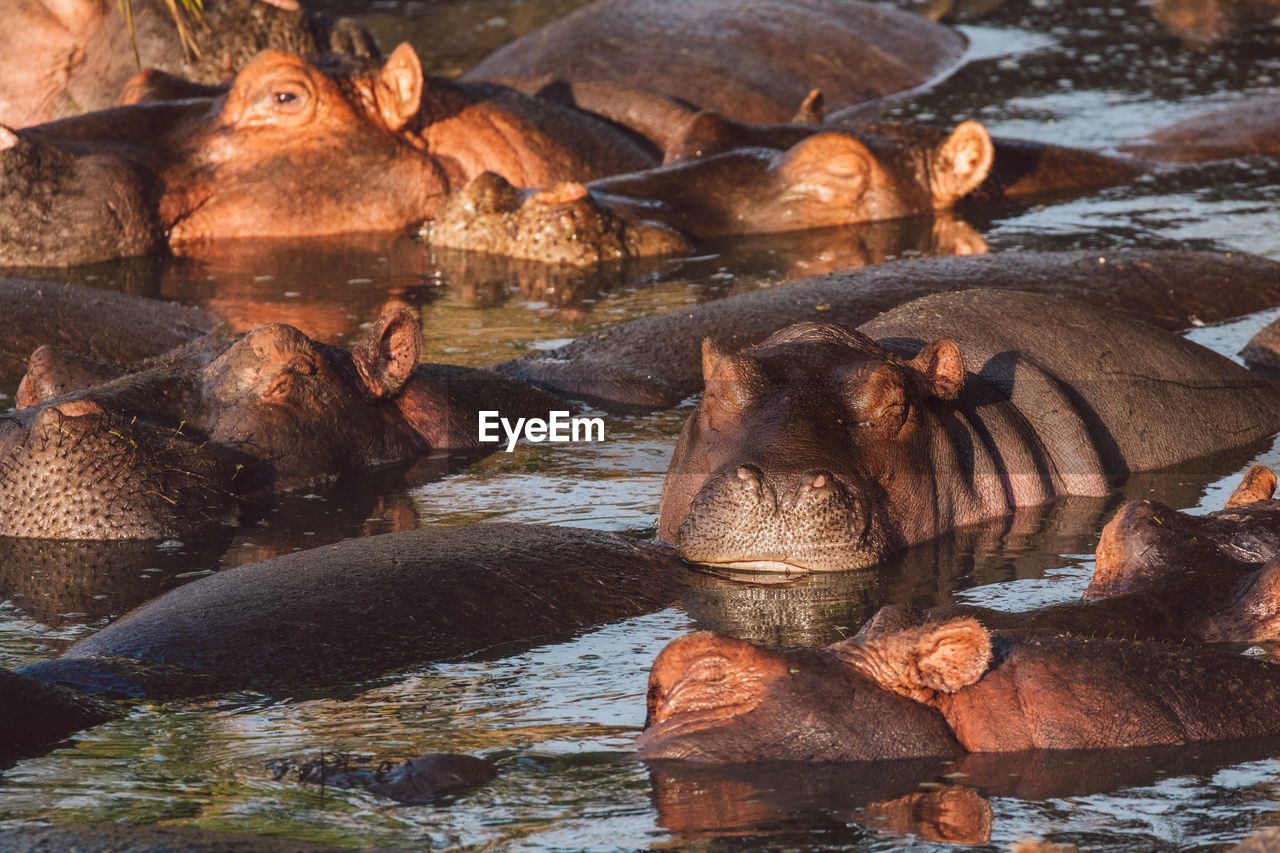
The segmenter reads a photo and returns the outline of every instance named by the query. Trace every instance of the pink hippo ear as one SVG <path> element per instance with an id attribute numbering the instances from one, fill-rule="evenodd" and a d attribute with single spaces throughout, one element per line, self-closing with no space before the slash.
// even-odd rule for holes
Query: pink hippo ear
<path id="1" fill-rule="evenodd" d="M 1245 506 L 1254 503 L 1271 499 L 1275 492 L 1277 485 L 1277 478 L 1274 472 L 1266 466 L 1256 465 L 1249 469 L 1226 503 L 1225 508 L 1229 509 Z"/>
<path id="2" fill-rule="evenodd" d="M 925 348 L 910 362 L 910 366 L 923 375 L 929 385 L 931 394 L 938 399 L 953 400 L 957 397 L 964 383 L 965 371 L 963 361 L 958 345 L 948 338 L 941 338 Z"/>
<path id="3" fill-rule="evenodd" d="M 931 188 L 937 208 L 946 207 L 975 189 L 986 179 L 994 159 L 994 146 L 988 133 L 984 126 L 974 121 L 966 121 L 958 125 L 952 133 L 933 153 L 930 174 Z"/>
<path id="4" fill-rule="evenodd" d="M 393 302 L 386 307 L 377 321 L 352 350 L 353 360 L 368 393 L 375 399 L 393 396 L 402 388 L 420 359 L 422 346 L 420 325 L 416 311 L 403 303 Z"/>
<path id="5" fill-rule="evenodd" d="M 778 170 L 787 189 L 780 201 L 808 198 L 821 203 L 850 207 L 867 192 L 873 171 L 877 166 L 874 156 L 862 143 L 850 136 L 839 133 L 820 133 L 803 140 L 776 158 L 773 168 Z"/>
<path id="6" fill-rule="evenodd" d="M 973 618 L 960 618 L 937 624 L 921 626 L 891 633 L 871 633 L 865 638 L 845 641 L 830 648 L 838 657 L 858 669 L 886 689 L 917 700 L 927 701 L 929 692 L 953 693 L 979 680 L 988 668 L 992 651 L 989 633 Z"/>
<path id="7" fill-rule="evenodd" d="M 791 123 L 821 124 L 825 118 L 825 100 L 821 89 L 815 88 L 808 93 L 791 119 Z"/>
<path id="8" fill-rule="evenodd" d="M 736 421 L 755 396 L 761 381 L 756 363 L 746 356 L 730 353 L 722 349 L 711 338 L 705 338 L 702 347 L 702 361 L 704 384 L 704 394 L 699 408 L 707 426 L 715 429 L 720 429 Z"/>
<path id="9" fill-rule="evenodd" d="M 388 59 L 378 77 L 375 89 L 378 109 L 387 127 L 393 131 L 400 131 L 419 112 L 424 84 L 424 76 L 420 61 L 413 47 L 407 42 L 399 45 Z"/>

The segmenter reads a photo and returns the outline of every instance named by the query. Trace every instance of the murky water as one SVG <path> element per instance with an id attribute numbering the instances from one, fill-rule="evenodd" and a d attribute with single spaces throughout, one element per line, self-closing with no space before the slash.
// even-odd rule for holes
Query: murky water
<path id="1" fill-rule="evenodd" d="M 957 769 L 934 766 L 708 771 L 638 765 L 624 756 L 642 721 L 647 667 L 664 643 L 694 627 L 713 627 L 778 647 L 823 644 L 848 635 L 882 603 L 958 600 L 1017 610 L 1077 597 L 1090 574 L 1098 530 L 1118 498 L 1107 501 L 1067 501 L 929 544 L 875 572 L 782 582 L 703 575 L 676 606 L 497 660 L 434 665 L 358 688 L 342 699 L 270 700 L 254 695 L 136 710 L 128 718 L 83 733 L 63 747 L 0 772 L 0 823 L 101 821 L 178 823 L 330 842 L 346 846 L 719 849 L 727 836 L 735 847 L 770 849 L 926 849 L 943 842 L 991 844 L 1038 836 L 1095 848 L 1212 849 L 1279 821 L 1280 745 L 1237 744 L 1111 755 L 989 758 Z M 350 340 L 391 296 L 421 309 L 429 359 L 484 366 L 606 325 L 826 270 L 930 253 L 929 228 L 909 223 L 745 242 L 701 255 L 590 275 L 428 249 L 407 238 L 220 245 L 197 258 L 128 262 L 42 275 L 202 304 L 240 328 L 282 319 L 324 339 Z M 663 473 L 686 409 L 641 416 L 608 416 L 608 442 L 571 448 L 527 445 L 477 462 L 436 458 L 417 472 L 412 489 L 373 480 L 332 495 L 297 496 L 250 519 L 215 543 L 66 545 L 0 542 L 0 662 L 10 668 L 49 657 L 131 607 L 203 573 L 326 542 L 418 526 L 494 519 L 652 534 Z M 974 60 L 943 86 L 893 111 L 943 125 L 978 116 L 995 134 L 1106 148 L 1188 115 L 1280 85 L 1280 33 L 1254 31 L 1207 52 L 1194 52 L 1169 35 L 1139 2 L 1098 5 L 1033 0 L 1005 5 L 970 28 Z M 1250 161 L 1161 176 L 1053 205 L 965 212 L 993 251 L 1046 248 L 1194 247 L 1280 256 L 1280 165 Z M 355 9 L 334 0 L 327 9 L 362 14 L 385 45 L 411 39 L 433 68 L 456 72 L 502 41 L 580 4 L 566 0 L 372 3 Z M 434 750 L 469 751 L 498 761 L 499 780 L 445 804 L 401 807 L 367 793 L 307 787 L 273 777 L 264 764 L 322 750 L 374 763 Z M 1238 474 L 1254 461 L 1280 464 L 1280 448 L 1267 444 L 1217 459 L 1207 472 L 1172 472 L 1130 483 L 1124 492 L 1206 512 L 1221 507 Z M 1230 356 L 1280 309 L 1190 333 L 1192 338 Z"/>

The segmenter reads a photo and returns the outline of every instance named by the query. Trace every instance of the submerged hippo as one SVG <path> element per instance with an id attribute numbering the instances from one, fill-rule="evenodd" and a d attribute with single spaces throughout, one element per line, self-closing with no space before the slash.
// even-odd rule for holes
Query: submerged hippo
<path id="1" fill-rule="evenodd" d="M 193 49 L 186 50 L 176 29 L 174 17 L 163 3 L 133 3 L 128 18 L 113 0 L 16 0 L 0 38 L 0 124 L 23 127 L 113 105 L 126 82 L 142 67 L 167 71 L 203 83 L 220 83 L 236 72 L 261 49 L 274 48 L 302 53 L 337 52 L 376 56 L 377 49 L 370 35 L 351 19 L 334 19 L 299 9 L 294 0 L 204 0 L 200 25 L 185 27 Z"/>
<path id="2" fill-rule="evenodd" d="M 1198 115 L 1154 131 L 1142 140 L 1120 146 L 1120 150 L 1139 157 L 1172 162 L 1195 162 L 1230 159 L 1258 155 L 1275 155 L 1280 152 L 1280 93 L 1246 98 L 1222 108 Z M 1275 4 L 1276 14 L 1280 15 L 1280 4 Z"/>
<path id="3" fill-rule="evenodd" d="M 855 761 L 1044 749 L 1104 749 L 1252 738 L 1280 733 L 1280 719 L 1272 710 L 1280 695 L 1280 666 L 1215 647 L 1071 637 L 1022 638 L 990 633 L 972 619 L 955 620 L 847 640 L 824 649 L 777 654 L 725 636 L 701 632 L 674 640 L 655 660 L 649 681 L 646 726 L 636 744 L 638 757 L 724 763 L 777 760 L 820 762 Z"/>
<path id="4" fill-rule="evenodd" d="M 826 0 L 772 0 L 766 3 L 739 4 L 728 0 L 702 0 L 673 4 L 649 0 L 603 0 L 589 5 L 496 51 L 465 74 L 463 79 L 495 81 L 530 91 L 563 84 L 603 83 L 670 96 L 744 120 L 770 122 L 787 121 L 814 87 L 821 89 L 830 108 L 836 109 L 932 83 L 959 65 L 967 43 L 962 35 L 951 29 L 882 5 Z"/>
<path id="5" fill-rule="evenodd" d="M 561 394 L 619 408 L 663 408 L 673 406 L 702 389 L 700 349 L 706 337 L 722 349 L 734 351 L 760 342 L 783 327 L 801 321 L 824 321 L 856 326 L 910 299 L 939 291 L 983 287 L 1056 293 L 1105 308 L 1127 310 L 1165 329 L 1179 329 L 1259 311 L 1280 302 L 1280 264 L 1257 256 L 1173 251 L 1119 250 L 1112 252 L 1024 252 L 916 259 L 817 276 L 664 314 L 642 318 L 587 335 L 556 348 L 497 365 L 494 370 Z"/>
<path id="6" fill-rule="evenodd" d="M 1101 496 L 1132 472 L 1163 468 L 1266 437 L 1280 429 L 1280 388 L 1202 347 L 1128 317 L 1059 298 L 1009 291 L 977 290 L 919 298 L 854 330 L 827 324 L 799 324 L 735 355 L 708 341 L 703 350 L 704 395 L 683 429 L 668 471 L 660 508 L 659 535 L 692 561 L 774 571 L 840 570 L 874 565 L 888 554 L 949 530 L 1068 494 Z"/>
<path id="7" fill-rule="evenodd" d="M 219 572 L 166 593 L 71 646 L 60 658 L 24 667 L 23 674 L 89 692 L 102 691 L 151 697 L 200 695 L 246 688 L 292 695 L 299 689 L 332 686 L 370 678 L 413 665 L 464 658 L 544 641 L 611 620 L 648 613 L 680 597 L 686 571 L 672 549 L 619 535 L 561 527 L 506 524 L 472 524 L 456 527 L 429 528 L 347 541 Z"/>
<path id="8" fill-rule="evenodd" d="M 398 764 L 388 762 L 371 769 L 352 764 L 345 756 L 321 753 L 318 757 L 300 762 L 288 761 L 272 762 L 267 765 L 277 780 L 292 776 L 299 783 L 341 788 L 363 789 L 403 804 L 433 803 L 471 788 L 487 783 L 497 777 L 498 771 L 492 762 L 469 755 L 452 753 L 428 753 Z"/>
<path id="9" fill-rule="evenodd" d="M 992 145 L 984 128 L 976 122 L 964 122 L 935 145 L 918 146 L 901 140 L 823 133 L 808 137 L 782 153 L 767 149 L 739 149 L 651 170 L 601 179 L 587 184 L 562 185 L 557 190 L 521 197 L 510 188 L 494 187 L 495 177 L 451 200 L 426 234 L 433 243 L 549 261 L 581 259 L 594 263 L 604 257 L 629 257 L 683 250 L 688 245 L 678 238 L 661 239 L 668 231 L 695 240 L 753 233 L 792 231 L 898 218 L 946 209 L 982 183 L 992 162 Z M 587 252 L 585 247 L 605 244 L 612 252 Z"/>
<path id="10" fill-rule="evenodd" d="M 87 474 L 81 475 L 81 449 L 69 457 L 59 446 L 32 439 L 38 427 L 60 435 L 59 417 L 96 412 L 154 438 L 141 444 L 158 452 L 157 465 L 184 448 L 225 464 L 192 462 L 202 488 L 239 496 L 313 488 L 373 468 L 410 462 L 433 450 L 478 448 L 477 411 L 490 406 L 521 418 L 565 407 L 553 397 L 484 371 L 447 365 L 418 364 L 421 335 L 417 314 L 405 305 L 391 305 L 350 351 L 317 343 L 290 326 L 274 323 L 237 336 L 211 335 L 121 373 L 121 366 L 45 348 L 38 349 L 19 388 L 18 403 L 24 407 L 0 423 L 10 456 L 2 473 L 11 498 L 3 508 L 7 534 L 76 538 L 138 538 L 137 527 L 120 528 L 99 513 L 86 513 L 82 524 L 55 525 L 43 502 L 56 501 L 66 485 L 58 476 L 74 474 L 92 492 L 94 475 L 134 490 L 127 481 L 143 457 L 125 452 L 139 436 L 118 439 L 112 430 L 98 431 Z M 156 528 L 171 536 L 169 515 Z M 138 523 L 146 530 L 148 510 L 134 507 L 144 516 Z M 34 528 L 20 520 L 41 521 Z"/>

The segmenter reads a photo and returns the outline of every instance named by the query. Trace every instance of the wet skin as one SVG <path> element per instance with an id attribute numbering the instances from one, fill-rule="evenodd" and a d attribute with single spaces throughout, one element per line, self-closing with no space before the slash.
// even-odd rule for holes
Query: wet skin
<path id="1" fill-rule="evenodd" d="M 821 650 L 779 655 L 718 634 L 692 634 L 674 641 L 656 658 L 650 678 L 646 727 L 637 742 L 638 757 L 721 763 L 778 760 L 819 762 L 1042 749 L 1109 749 L 1260 737 L 1280 733 L 1280 721 L 1271 710 L 1280 693 L 1280 666 L 1214 647 L 1063 637 L 1025 639 L 990 633 L 969 618 L 849 640 Z"/>
<path id="2" fill-rule="evenodd" d="M 1270 435 L 1280 426 L 1280 389 L 1204 348 L 1130 318 L 1052 297 L 1006 291 L 971 291 L 926 297 L 885 314 L 855 332 L 830 325 L 800 324 L 734 356 L 708 341 L 702 354 L 706 391 L 681 433 L 664 485 L 658 534 L 694 562 L 770 571 L 825 571 L 866 567 L 889 554 L 948 530 L 1066 495 L 1102 495 L 1131 472 L 1163 468 Z M 1053 324 L 1051 337 L 1025 321 L 1033 316 Z M 1134 406 L 1148 413 L 1135 420 Z"/>

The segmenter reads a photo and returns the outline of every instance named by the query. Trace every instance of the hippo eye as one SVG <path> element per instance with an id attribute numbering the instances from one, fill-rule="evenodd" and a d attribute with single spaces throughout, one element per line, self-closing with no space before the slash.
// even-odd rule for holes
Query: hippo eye
<path id="1" fill-rule="evenodd" d="M 282 91 L 274 93 L 274 97 L 277 103 L 282 105 L 291 103 L 298 99 L 297 93 Z"/>

